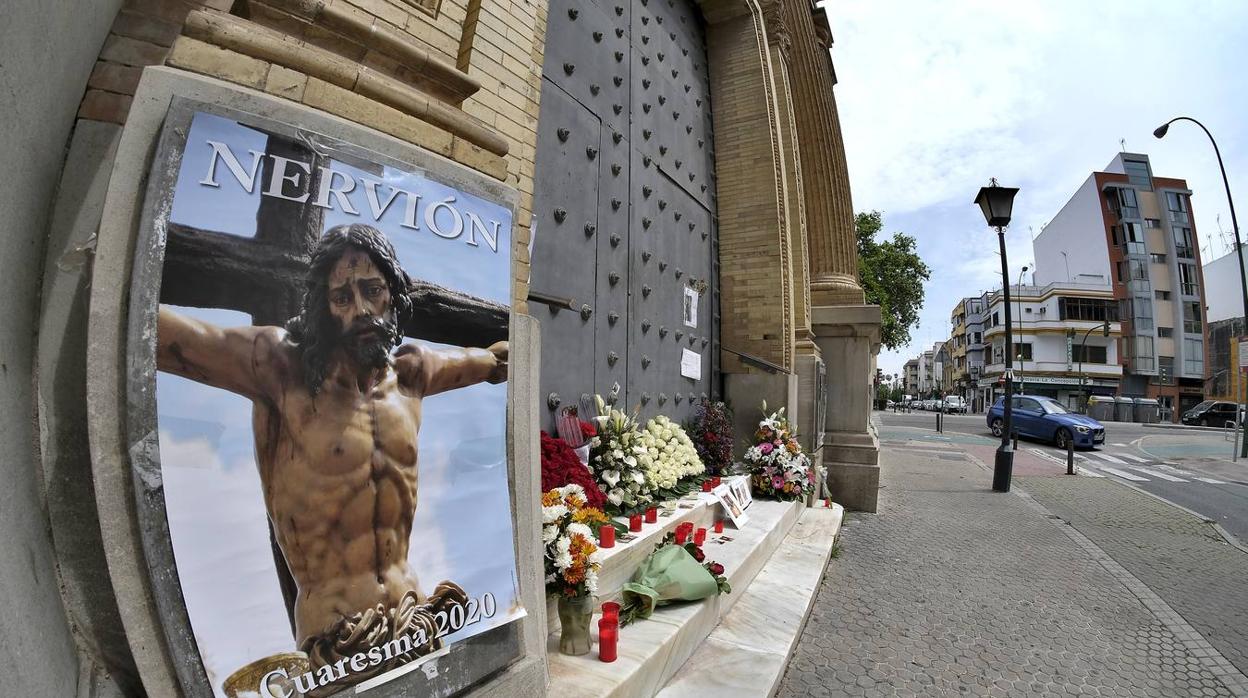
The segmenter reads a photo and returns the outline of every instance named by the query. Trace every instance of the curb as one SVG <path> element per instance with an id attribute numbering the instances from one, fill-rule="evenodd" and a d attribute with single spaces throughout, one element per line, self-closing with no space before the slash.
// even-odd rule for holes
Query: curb
<path id="1" fill-rule="evenodd" d="M 1157 429 L 1183 431 L 1199 431 L 1219 433 L 1227 433 L 1230 431 L 1225 427 L 1214 427 L 1196 426 L 1177 424 L 1149 423 L 1132 423 L 1144 427 Z M 1109 422 L 1108 424 L 1112 424 L 1117 422 Z"/>

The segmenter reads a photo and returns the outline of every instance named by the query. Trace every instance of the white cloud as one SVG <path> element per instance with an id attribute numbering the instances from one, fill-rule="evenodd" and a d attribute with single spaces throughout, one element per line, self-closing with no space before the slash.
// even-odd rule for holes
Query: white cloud
<path id="1" fill-rule="evenodd" d="M 1248 181 L 1248 145 L 1240 128 L 1248 80 L 1241 68 L 1248 34 L 1248 5 L 1230 2 L 1190 4 L 1053 2 L 1018 4 L 978 2 L 878 2 L 842 0 L 825 4 L 835 41 L 833 55 L 839 80 L 837 94 L 856 211 L 875 209 L 885 212 L 885 230 L 902 230 L 918 238 L 920 253 L 933 269 L 921 322 L 910 347 L 880 354 L 885 373 L 898 372 L 906 359 L 942 337 L 954 302 L 1000 284 L 996 241 L 970 200 L 991 175 L 1020 190 L 1008 239 L 1011 279 L 1032 259 L 1028 228 L 1037 233 L 1092 171 L 1104 169 L 1125 139 L 1127 150 L 1149 153 L 1156 175 L 1184 178 L 1194 192 L 1193 206 L 1206 262 L 1224 249 L 1216 238 L 1218 215 L 1229 234 L 1230 218 L 1216 161 L 1204 135 L 1192 125 L 1176 125 L 1163 142 L 1151 137 L 1153 127 L 1184 112 L 1202 120 L 1217 135 L 1232 183 Z"/>

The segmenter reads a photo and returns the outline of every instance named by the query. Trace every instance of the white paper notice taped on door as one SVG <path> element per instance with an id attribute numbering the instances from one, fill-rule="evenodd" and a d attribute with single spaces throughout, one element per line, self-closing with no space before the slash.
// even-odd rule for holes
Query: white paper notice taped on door
<path id="1" fill-rule="evenodd" d="M 697 380 L 701 379 L 701 354 L 687 349 L 682 349 L 681 372 L 681 376 Z"/>

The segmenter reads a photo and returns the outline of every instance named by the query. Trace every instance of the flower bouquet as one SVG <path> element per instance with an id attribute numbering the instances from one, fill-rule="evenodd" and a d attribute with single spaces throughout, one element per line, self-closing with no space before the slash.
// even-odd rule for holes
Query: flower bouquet
<path id="1" fill-rule="evenodd" d="M 749 467 L 753 489 L 758 495 L 788 501 L 803 498 L 813 492 L 815 485 L 815 475 L 809 458 L 802 450 L 795 433 L 784 414 L 784 407 L 768 415 L 765 402 L 763 408 L 764 419 L 759 422 L 754 445 L 746 450 L 744 458 Z"/>
<path id="2" fill-rule="evenodd" d="M 552 437 L 545 432 L 541 432 L 541 491 L 546 492 L 570 484 L 581 485 L 588 506 L 601 510 L 606 504 L 606 498 L 597 483 L 593 474 L 580 460 L 572 447 L 564 439 Z"/>
<path id="3" fill-rule="evenodd" d="M 561 625 L 560 650 L 567 654 L 577 655 L 588 653 L 591 644 L 589 626 L 593 608 L 593 596 L 596 592 L 602 556 L 598 546 L 595 531 L 598 526 L 607 522 L 608 518 L 601 510 L 588 506 L 584 489 L 579 485 L 572 484 L 545 492 L 542 498 L 543 514 L 542 533 L 547 592 L 557 595 Z"/>
<path id="4" fill-rule="evenodd" d="M 701 547 L 691 541 L 679 546 L 674 542 L 675 534 L 670 532 L 635 572 L 630 582 L 624 585 L 619 619 L 621 627 L 638 620 L 649 618 L 656 607 L 676 601 L 695 601 L 730 592 L 732 588 L 724 575 L 724 567 L 717 562 L 707 561 Z"/>
<path id="5" fill-rule="evenodd" d="M 694 482 L 701 480 L 705 470 L 693 443 L 683 429 L 667 417 L 659 415 L 651 419 L 640 433 L 640 444 L 646 451 L 638 456 L 644 469 L 647 491 L 657 499 L 676 499 L 690 492 Z"/>
<path id="6" fill-rule="evenodd" d="M 643 510 L 651 504 L 653 499 L 646 481 L 646 468 L 640 459 L 647 454 L 647 449 L 641 445 L 641 438 L 634 418 L 617 409 L 608 409 L 601 396 L 595 396 L 599 416 L 595 419 L 597 432 L 591 440 L 590 466 L 614 513 L 625 515 Z"/>
<path id="7" fill-rule="evenodd" d="M 702 400 L 697 407 L 686 429 L 708 474 L 712 476 L 722 475 L 727 473 L 732 464 L 732 455 L 734 434 L 732 410 L 723 402 L 712 402 L 708 400 Z"/>

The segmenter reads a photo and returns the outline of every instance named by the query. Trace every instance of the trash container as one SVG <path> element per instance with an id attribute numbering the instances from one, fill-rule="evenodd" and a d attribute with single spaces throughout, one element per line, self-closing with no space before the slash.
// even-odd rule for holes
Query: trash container
<path id="1" fill-rule="evenodd" d="M 1128 397 L 1119 396 L 1115 398 L 1116 408 L 1115 413 L 1116 421 L 1125 422 L 1133 422 L 1133 416 L 1135 399 Z"/>
<path id="2" fill-rule="evenodd" d="M 1158 423 L 1160 415 L 1160 405 L 1158 400 L 1150 398 L 1136 398 L 1134 408 L 1134 421 L 1138 423 Z"/>
<path id="3" fill-rule="evenodd" d="M 1087 413 L 1092 418 L 1102 422 L 1110 421 L 1114 421 L 1115 417 L 1115 401 L 1113 397 L 1094 395 L 1088 398 Z"/>

